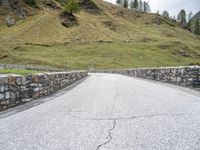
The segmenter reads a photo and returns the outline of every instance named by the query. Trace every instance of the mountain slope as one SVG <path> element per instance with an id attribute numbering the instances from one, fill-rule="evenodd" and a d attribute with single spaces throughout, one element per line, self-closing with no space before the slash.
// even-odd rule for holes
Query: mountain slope
<path id="1" fill-rule="evenodd" d="M 148 14 L 136 11 L 125 9 L 100 0 L 95 0 L 95 2 L 101 10 L 101 14 L 92 14 L 82 10 L 75 15 L 78 21 L 78 25 L 70 28 L 67 28 L 62 25 L 59 16 L 62 10 L 45 7 L 39 3 L 40 9 L 37 10 L 35 15 L 31 16 L 24 20 L 18 21 L 16 25 L 8 28 L 4 23 L 0 25 L 0 52 L 0 63 L 13 63 L 22 64 L 45 65 L 73 69 L 87 69 L 93 66 L 97 68 L 122 68 L 137 67 L 158 66 L 187 65 L 200 63 L 200 38 L 179 27 L 177 23 L 168 20 L 154 14 Z"/>
<path id="2" fill-rule="evenodd" d="M 196 13 L 192 18 L 192 20 L 195 20 L 200 19 L 200 11 Z"/>

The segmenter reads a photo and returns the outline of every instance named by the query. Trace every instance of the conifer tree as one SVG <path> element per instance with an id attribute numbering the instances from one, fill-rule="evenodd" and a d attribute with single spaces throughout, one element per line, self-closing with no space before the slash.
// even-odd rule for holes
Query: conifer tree
<path id="1" fill-rule="evenodd" d="M 177 21 L 183 26 L 186 26 L 186 13 L 184 9 L 182 9 L 178 15 L 177 17 Z"/>
<path id="2" fill-rule="evenodd" d="M 196 19 L 195 21 L 194 30 L 195 35 L 196 34 L 200 34 L 200 21 L 199 23 L 200 20 L 198 19 Z"/>
<path id="3" fill-rule="evenodd" d="M 122 5 L 122 0 L 116 0 L 116 4 L 118 5 Z"/>
<path id="4" fill-rule="evenodd" d="M 139 7 L 139 5 L 138 0 L 134 0 L 132 3 L 131 7 L 135 9 L 138 9 Z"/>
<path id="5" fill-rule="evenodd" d="M 164 10 L 162 14 L 163 17 L 169 18 L 169 14 L 168 11 Z"/>
<path id="6" fill-rule="evenodd" d="M 128 8 L 129 2 L 128 0 L 124 0 L 123 5 L 124 8 Z"/>
<path id="7" fill-rule="evenodd" d="M 144 1 L 143 6 L 143 11 L 146 12 L 150 12 L 150 7 L 148 2 Z"/>
<path id="8" fill-rule="evenodd" d="M 187 28 L 190 29 L 188 30 L 192 32 L 192 27 L 193 23 L 191 19 L 192 19 L 193 13 L 191 11 L 188 15 L 188 17 Z"/>
<path id="9" fill-rule="evenodd" d="M 147 12 L 147 6 L 146 8 L 147 4 L 146 6 L 146 1 L 144 1 L 143 4 L 143 11 L 146 12 Z"/>
<path id="10" fill-rule="evenodd" d="M 139 0 L 139 10 L 142 11 L 143 11 L 143 1 L 141 0 Z"/>

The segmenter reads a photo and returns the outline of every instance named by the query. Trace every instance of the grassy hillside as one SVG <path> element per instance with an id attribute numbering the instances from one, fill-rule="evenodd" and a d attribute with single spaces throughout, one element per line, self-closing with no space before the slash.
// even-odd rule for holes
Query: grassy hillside
<path id="1" fill-rule="evenodd" d="M 18 22 L 15 26 L 8 27 L 4 24 L 0 24 L 0 63 L 26 64 L 35 65 L 44 65 L 61 68 L 76 69 L 87 69 L 94 65 L 97 68 L 124 68 L 139 67 L 162 66 L 185 65 L 200 63 L 200 38 L 190 33 L 186 30 L 181 29 L 176 23 L 166 19 L 159 19 L 159 25 L 157 22 L 158 16 L 154 14 L 148 14 L 121 8 L 99 0 L 95 0 L 95 2 L 102 11 L 101 14 L 94 15 L 82 10 L 76 16 L 79 25 L 69 28 L 63 26 L 59 17 L 59 13 L 63 10 L 56 10 L 45 7 L 38 9 L 36 14 Z"/>

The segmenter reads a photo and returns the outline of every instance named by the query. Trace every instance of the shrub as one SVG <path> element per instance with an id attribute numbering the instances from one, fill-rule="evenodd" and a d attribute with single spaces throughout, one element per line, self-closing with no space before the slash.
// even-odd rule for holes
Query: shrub
<path id="1" fill-rule="evenodd" d="M 33 6 L 37 5 L 36 4 L 35 0 L 24 0 L 24 2 L 28 5 Z"/>

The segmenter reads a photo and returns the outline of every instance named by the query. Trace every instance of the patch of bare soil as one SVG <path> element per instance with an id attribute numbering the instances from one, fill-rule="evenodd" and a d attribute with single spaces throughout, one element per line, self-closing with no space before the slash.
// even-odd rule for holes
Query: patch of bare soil
<path id="1" fill-rule="evenodd" d="M 116 31 L 116 27 L 117 27 L 115 23 L 111 21 L 104 21 L 103 24 L 111 30 Z"/>

